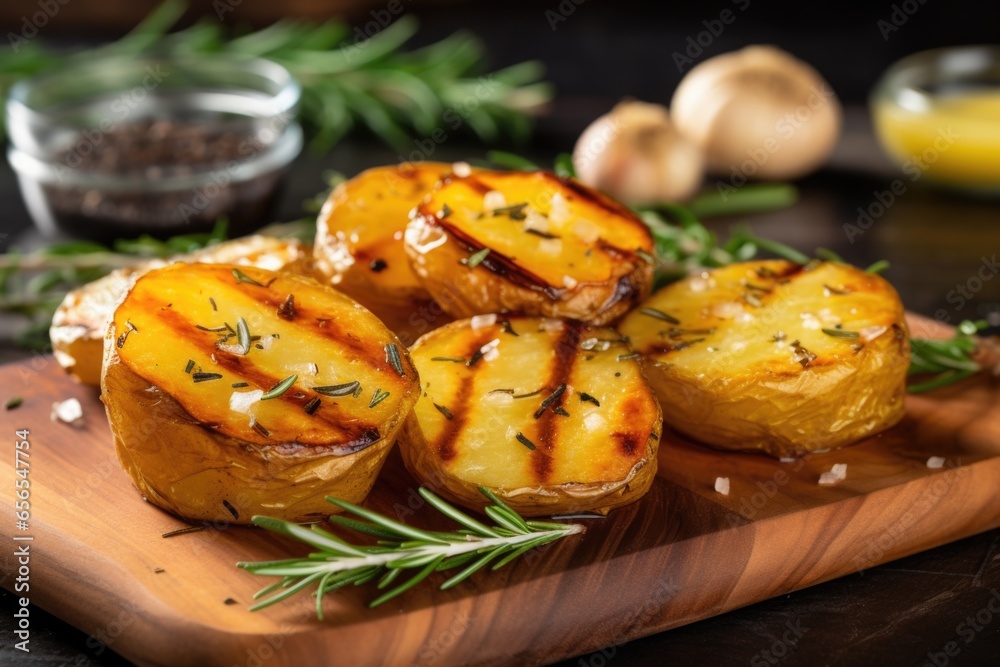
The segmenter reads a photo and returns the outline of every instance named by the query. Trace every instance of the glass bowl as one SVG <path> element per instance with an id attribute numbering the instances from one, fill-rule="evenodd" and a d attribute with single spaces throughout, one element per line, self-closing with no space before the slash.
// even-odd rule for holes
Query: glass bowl
<path id="1" fill-rule="evenodd" d="M 216 55 L 192 57 L 91 57 L 54 73 L 24 80 L 12 87 L 5 105 L 9 140 L 8 159 L 17 174 L 20 188 L 36 226 L 48 233 L 60 230 L 72 235 L 103 240 L 146 233 L 161 237 L 211 229 L 219 218 L 228 218 L 230 233 L 243 234 L 270 221 L 286 168 L 302 149 L 302 130 L 294 118 L 300 96 L 300 86 L 283 66 L 265 60 Z"/>
<path id="2" fill-rule="evenodd" d="M 911 181 L 923 179 L 968 191 L 993 195 L 1000 194 L 1000 46 L 985 45 L 942 48 L 918 53 L 900 60 L 888 69 L 877 84 L 870 100 L 876 133 L 884 149 Z"/>

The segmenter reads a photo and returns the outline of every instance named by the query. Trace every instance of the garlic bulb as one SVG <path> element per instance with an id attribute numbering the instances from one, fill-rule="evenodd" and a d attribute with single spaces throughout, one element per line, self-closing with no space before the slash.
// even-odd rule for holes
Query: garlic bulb
<path id="1" fill-rule="evenodd" d="M 751 46 L 738 51 L 714 57 L 694 67 L 676 88 L 670 112 L 677 129 L 703 150 L 709 171 L 731 177 L 737 187 L 750 178 L 789 179 L 809 173 L 822 164 L 834 148 L 840 129 L 842 112 L 837 98 L 827 83 L 812 67 L 778 48 L 767 46 Z"/>
<path id="2" fill-rule="evenodd" d="M 573 162 L 579 180 L 629 204 L 639 205 L 685 200 L 695 193 L 701 184 L 703 175 L 703 159 L 699 150 L 676 131 L 665 108 L 659 105 L 627 100 L 618 104 L 612 111 L 594 121 L 581 135 L 574 149 Z"/>

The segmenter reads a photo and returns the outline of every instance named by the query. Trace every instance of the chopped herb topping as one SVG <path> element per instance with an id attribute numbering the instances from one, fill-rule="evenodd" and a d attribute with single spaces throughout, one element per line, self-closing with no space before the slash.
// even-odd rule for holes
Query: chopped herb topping
<path id="1" fill-rule="evenodd" d="M 676 338 L 683 335 L 711 335 L 716 332 L 716 328 L 698 329 L 671 328 L 671 329 L 659 332 L 659 336 L 662 337 Z"/>
<path id="2" fill-rule="evenodd" d="M 315 396 L 305 404 L 304 404 L 303 408 L 306 413 L 310 415 L 314 414 L 321 404 L 321 399 L 317 396 Z"/>
<path id="3" fill-rule="evenodd" d="M 568 412 L 560 406 L 561 407 L 555 407 L 552 411 L 556 414 L 561 416 L 568 417 L 570 416 L 570 413 Z"/>
<path id="4" fill-rule="evenodd" d="M 252 427 L 259 433 L 263 436 L 266 437 L 270 436 L 270 431 L 261 424 L 255 421 Z"/>
<path id="5" fill-rule="evenodd" d="M 218 373 L 206 372 L 195 372 L 192 376 L 194 382 L 197 383 L 215 380 L 220 379 L 224 376 Z"/>
<path id="6" fill-rule="evenodd" d="M 477 267 L 490 253 L 490 248 L 483 248 L 470 256 L 465 260 L 465 264 L 471 269 Z"/>
<path id="7" fill-rule="evenodd" d="M 251 345 L 251 337 L 248 326 L 244 318 L 240 317 L 237 324 L 237 337 L 240 350 L 238 354 L 245 355 L 249 353 Z"/>
<path id="8" fill-rule="evenodd" d="M 431 361 L 443 361 L 459 363 L 467 363 L 466 359 L 454 357 L 437 356 L 431 358 Z"/>
<path id="9" fill-rule="evenodd" d="M 264 285 L 251 278 L 238 269 L 234 268 L 232 272 L 238 283 L 248 283 L 253 285 L 258 286 L 264 287 Z"/>
<path id="10" fill-rule="evenodd" d="M 394 369 L 400 377 L 406 377 L 405 372 L 402 365 L 399 350 L 395 343 L 388 343 L 385 347 L 386 358 L 387 362 L 391 364 Z"/>
<path id="11" fill-rule="evenodd" d="M 756 270 L 757 276 L 764 278 L 776 278 L 777 274 L 769 268 L 765 266 L 759 266 Z"/>
<path id="12" fill-rule="evenodd" d="M 515 390 L 506 388 L 497 388 L 499 389 L 494 389 L 487 392 L 488 394 L 497 393 L 501 393 L 508 394 L 513 396 Z"/>
<path id="13" fill-rule="evenodd" d="M 443 220 L 450 216 L 453 210 L 445 203 L 444 203 L 440 212 L 438 218 Z"/>
<path id="14" fill-rule="evenodd" d="M 780 342 L 784 340 L 785 340 L 786 336 L 785 332 L 779 331 L 772 337 L 772 342 Z"/>
<path id="15" fill-rule="evenodd" d="M 544 239 L 560 239 L 562 236 L 531 228 L 523 230 L 527 233 L 540 237 Z"/>
<path id="16" fill-rule="evenodd" d="M 757 285 L 744 280 L 743 282 L 744 286 L 750 290 L 765 293 L 772 293 L 773 289 L 762 286 Z"/>
<path id="17" fill-rule="evenodd" d="M 11 396 L 5 403 L 5 410 L 11 410 L 15 409 L 23 404 L 23 398 L 19 396 Z"/>
<path id="18" fill-rule="evenodd" d="M 213 311 L 218 311 L 217 306 L 215 301 L 213 297 L 209 297 L 209 301 L 212 307 Z"/>
<path id="19" fill-rule="evenodd" d="M 223 498 L 222 503 L 227 510 L 228 510 L 235 520 L 239 520 L 239 513 L 237 509 L 227 500 Z"/>
<path id="20" fill-rule="evenodd" d="M 641 314 L 665 321 L 671 324 L 680 324 L 680 321 L 676 318 L 658 309 L 648 307 L 644 307 L 639 310 Z"/>
<path id="21" fill-rule="evenodd" d="M 236 382 L 231 385 L 232 388 L 244 388 L 249 386 L 249 382 Z"/>
<path id="22" fill-rule="evenodd" d="M 353 393 L 352 392 L 352 397 L 354 398 L 358 398 L 362 393 L 363 392 L 363 388 L 359 382 L 358 384 Z"/>
<path id="23" fill-rule="evenodd" d="M 498 217 L 506 214 L 511 220 L 520 221 L 525 220 L 527 216 L 524 210 L 528 205 L 527 201 L 508 206 L 495 209 L 491 212 L 493 217 Z"/>
<path id="24" fill-rule="evenodd" d="M 360 387 L 360 381 L 351 382 L 337 385 L 313 387 L 313 391 L 327 396 L 338 397 L 353 395 Z"/>
<path id="25" fill-rule="evenodd" d="M 628 354 L 618 355 L 617 359 L 619 362 L 639 358 L 640 354 L 637 352 L 633 352 Z"/>
<path id="26" fill-rule="evenodd" d="M 478 349 L 466 363 L 466 367 L 471 367 L 475 365 L 485 354 L 482 350 L 482 348 Z"/>
<path id="27" fill-rule="evenodd" d="M 705 338 L 698 338 L 685 341 L 681 341 L 671 347 L 675 351 L 682 350 L 700 342 L 704 342 Z"/>
<path id="28" fill-rule="evenodd" d="M 446 407 L 442 405 L 436 404 L 438 403 L 433 403 L 434 407 L 448 420 L 452 420 L 454 416 L 450 410 Z"/>
<path id="29" fill-rule="evenodd" d="M 295 318 L 297 313 L 294 301 L 294 294 L 289 294 L 281 305 L 277 308 L 277 314 L 282 320 L 291 321 Z"/>
<path id="30" fill-rule="evenodd" d="M 762 307 L 762 303 L 760 299 L 755 293 L 751 291 L 746 291 L 743 296 L 744 300 L 750 305 L 754 307 Z"/>
<path id="31" fill-rule="evenodd" d="M 373 408 L 387 398 L 390 394 L 390 392 L 381 390 L 380 388 L 377 388 L 374 393 L 368 407 Z"/>
<path id="32" fill-rule="evenodd" d="M 535 451 L 536 449 L 536 445 L 519 431 L 516 435 L 516 439 L 523 445 L 530 450 Z"/>
<path id="33" fill-rule="evenodd" d="M 550 406 L 562 396 L 566 389 L 566 384 L 561 384 L 547 397 L 542 402 L 539 408 L 533 415 L 535 419 L 539 419 Z"/>
<path id="34" fill-rule="evenodd" d="M 855 331 L 850 331 L 839 328 L 823 328 L 822 332 L 832 337 L 843 338 L 859 338 L 859 333 Z"/>
<path id="35" fill-rule="evenodd" d="M 512 398 L 519 399 L 533 397 L 538 395 L 542 393 L 542 388 L 529 393 L 519 394 L 515 394 Z"/>
<path id="36" fill-rule="evenodd" d="M 195 366 L 195 362 L 192 360 L 188 360 L 188 361 L 185 368 L 185 373 L 190 374 L 193 369 Z"/>
<path id="37" fill-rule="evenodd" d="M 272 388 L 262 395 L 260 400 L 267 400 L 279 397 L 283 394 L 298 380 L 298 374 L 294 374 L 287 377 L 273 386 Z"/>
<path id="38" fill-rule="evenodd" d="M 386 269 L 388 265 L 385 260 L 380 258 L 376 258 L 370 262 L 369 267 L 372 272 L 378 273 Z"/>
<path id="39" fill-rule="evenodd" d="M 515 336 L 520 336 L 513 328 L 509 320 L 502 320 L 501 324 L 505 333 Z"/>
<path id="40" fill-rule="evenodd" d="M 592 403 L 600 408 L 600 403 L 598 399 L 591 395 L 582 391 L 580 394 L 580 402 L 588 402 Z"/>

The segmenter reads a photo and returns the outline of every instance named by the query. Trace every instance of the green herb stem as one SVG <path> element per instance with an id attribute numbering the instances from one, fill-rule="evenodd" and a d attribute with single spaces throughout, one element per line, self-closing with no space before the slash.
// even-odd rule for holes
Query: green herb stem
<path id="1" fill-rule="evenodd" d="M 257 516 L 252 519 L 256 525 L 303 542 L 318 550 L 307 557 L 265 562 L 241 562 L 236 565 L 256 575 L 279 577 L 277 582 L 260 590 L 253 599 L 265 598 L 251 607 L 254 611 L 268 607 L 314 585 L 317 598 L 317 617 L 323 618 L 322 599 L 325 594 L 347 583 L 370 583 L 379 580 L 378 589 L 384 589 L 397 578 L 403 569 L 417 570 L 416 574 L 373 600 L 369 606 L 377 606 L 406 592 L 438 571 L 463 567 L 459 573 L 439 585 L 442 590 L 458 584 L 489 563 L 503 556 L 492 568 L 496 570 L 532 548 L 583 532 L 583 525 L 526 521 L 486 489 L 480 486 L 480 491 L 491 503 L 483 510 L 494 522 L 495 526 L 487 526 L 441 499 L 425 488 L 420 488 L 420 493 L 432 507 L 462 526 L 462 530 L 446 533 L 420 530 L 353 504 L 333 498 L 327 499 L 358 518 L 332 516 L 330 521 L 361 533 L 382 538 L 380 544 L 373 546 L 352 545 L 318 526 L 309 528 L 279 519 Z"/>

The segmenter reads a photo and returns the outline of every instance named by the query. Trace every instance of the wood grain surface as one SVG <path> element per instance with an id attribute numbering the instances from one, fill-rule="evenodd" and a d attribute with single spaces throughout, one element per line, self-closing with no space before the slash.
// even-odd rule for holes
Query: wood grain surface
<path id="1" fill-rule="evenodd" d="M 536 665 L 569 657 L 728 611 L 1000 526 L 1000 387 L 986 375 L 928 395 L 908 397 L 906 419 L 894 429 L 851 448 L 783 464 L 758 455 L 723 453 L 695 445 L 666 430 L 660 452 L 658 477 L 647 497 L 602 519 L 585 520 L 587 533 L 533 552 L 498 572 L 482 572 L 445 593 L 427 584 L 372 611 L 366 607 L 372 591 L 352 588 L 327 596 L 325 621 L 316 621 L 313 601 L 305 596 L 253 614 L 246 610 L 253 593 L 268 581 L 233 567 L 236 561 L 272 559 L 306 554 L 308 548 L 253 528 L 230 526 L 222 516 L 203 531 L 165 539 L 160 535 L 187 525 L 143 501 L 117 463 L 102 406 L 93 390 L 72 383 L 50 357 L 38 357 L 32 361 L 0 367 L 2 394 L 24 396 L 22 407 L 2 414 L 8 443 L 17 429 L 30 429 L 31 520 L 28 532 L 15 530 L 13 449 L 2 459 L 0 534 L 9 546 L 14 535 L 31 536 L 31 601 L 89 633 L 98 642 L 142 665 Z M 366 505 L 420 526 L 449 527 L 416 493 L 417 486 L 393 452 Z M 72 397 L 84 404 L 84 421 L 80 428 L 50 421 L 51 403 Z M 818 486 L 819 475 L 836 463 L 848 464 L 847 480 L 836 487 Z M 2 586 L 13 590 L 17 564 L 11 548 L 2 549 Z M 729 476 L 733 488 L 727 497 L 713 491 L 716 476 Z M 941 470 L 926 468 L 930 455 L 947 459 Z"/>

